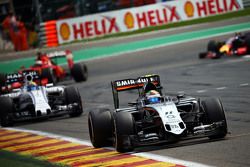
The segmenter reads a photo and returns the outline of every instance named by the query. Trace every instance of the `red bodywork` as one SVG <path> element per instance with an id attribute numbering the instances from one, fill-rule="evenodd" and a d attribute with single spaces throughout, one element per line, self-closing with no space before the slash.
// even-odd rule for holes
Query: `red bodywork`
<path id="1" fill-rule="evenodd" d="M 49 68 L 53 69 L 53 72 L 57 79 L 61 80 L 61 79 L 65 78 L 66 74 L 66 71 L 60 66 L 53 62 L 52 58 L 64 57 L 66 58 L 69 69 L 72 69 L 74 64 L 73 57 L 73 55 L 71 51 L 67 50 L 66 51 L 62 51 L 50 53 L 49 54 L 45 53 L 41 54 L 38 56 L 35 64 L 28 69 L 32 70 L 39 71 L 41 74 L 43 69 Z M 37 63 L 38 61 L 39 63 L 39 64 Z M 21 71 L 23 70 L 22 68 Z"/>
<path id="2" fill-rule="evenodd" d="M 64 51 L 63 51 L 48 53 L 49 54 L 45 53 L 39 54 L 34 65 L 33 65 L 28 68 L 22 67 L 21 68 L 18 72 L 20 74 L 21 74 L 25 71 L 38 71 L 39 74 L 42 74 L 42 70 L 47 68 L 51 68 L 53 72 L 53 73 L 58 80 L 61 80 L 65 78 L 67 74 L 65 70 L 60 66 L 53 62 L 52 58 L 64 57 L 66 58 L 69 70 L 70 69 L 72 69 L 74 65 L 73 56 L 72 52 L 68 50 Z M 15 89 L 19 88 L 23 86 L 23 82 L 22 81 L 19 81 L 12 83 L 5 86 L 1 86 L 1 92 L 9 92 L 13 89 Z M 36 84 L 46 86 L 44 85 L 48 84 L 48 79 L 46 78 L 42 78 L 38 80 L 34 80 L 35 83 L 36 81 Z"/>
<path id="3" fill-rule="evenodd" d="M 222 53 L 223 53 L 228 56 L 236 55 L 239 56 L 247 54 L 248 48 L 247 50 L 247 46 L 243 46 L 245 45 L 235 48 L 233 48 L 233 46 L 230 42 L 229 44 L 225 44 L 220 47 L 219 52 Z"/>

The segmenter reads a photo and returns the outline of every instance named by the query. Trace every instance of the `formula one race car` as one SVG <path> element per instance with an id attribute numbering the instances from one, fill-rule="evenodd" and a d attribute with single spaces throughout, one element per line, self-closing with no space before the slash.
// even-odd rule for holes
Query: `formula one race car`
<path id="1" fill-rule="evenodd" d="M 65 51 L 60 51 L 48 53 L 44 53 L 38 52 L 37 54 L 37 58 L 34 65 L 27 69 L 33 70 L 40 71 L 42 79 L 43 78 L 47 78 L 49 83 L 57 84 L 55 83 L 62 80 L 64 80 L 68 76 L 73 79 L 77 82 L 86 81 L 88 77 L 88 71 L 87 66 L 83 63 L 74 63 L 73 59 L 73 55 L 71 51 L 67 50 Z M 58 65 L 58 63 L 63 62 L 61 58 L 66 58 L 68 66 L 62 66 Z M 28 70 L 24 68 L 20 68 L 22 73 L 22 70 Z"/>
<path id="2" fill-rule="evenodd" d="M 0 97 L 0 104 L 1 108 L 0 115 L 0 122 L 3 127 L 9 126 L 13 126 L 14 122 L 24 120 L 39 118 L 45 118 L 58 115 L 67 114 L 72 117 L 76 117 L 81 115 L 83 111 L 82 108 L 82 104 L 80 95 L 78 91 L 75 87 L 53 86 L 53 84 L 49 84 L 46 86 L 40 86 L 36 84 L 33 80 L 39 80 L 39 74 L 35 71 L 31 71 L 33 72 L 26 73 L 22 75 L 18 73 L 14 74 L 8 74 L 6 82 L 9 84 L 16 82 L 18 83 L 22 81 L 25 83 L 19 88 L 11 90 L 7 93 L 3 93 Z"/>
<path id="3" fill-rule="evenodd" d="M 107 110 L 91 111 L 88 118 L 89 134 L 92 144 L 95 148 L 106 146 L 112 143 L 118 152 L 125 152 L 132 151 L 137 146 L 156 144 L 167 142 L 174 142 L 183 139 L 188 139 L 194 137 L 207 137 L 214 139 L 224 138 L 227 133 L 227 123 L 222 104 L 218 98 L 210 98 L 203 100 L 183 95 L 179 95 L 175 97 L 165 96 L 162 95 L 162 88 L 160 83 L 160 79 L 158 75 L 150 75 L 137 78 L 138 79 L 129 79 L 119 80 L 111 82 L 115 109 L 114 111 Z M 118 93 L 122 91 L 132 90 L 134 89 L 138 89 L 139 96 L 135 102 L 128 103 L 129 107 L 121 108 L 119 106 L 119 100 Z"/>
<path id="4" fill-rule="evenodd" d="M 206 58 L 217 59 L 222 57 L 223 56 L 231 56 L 235 55 L 236 56 L 240 56 L 248 54 L 250 54 L 250 32 L 244 34 L 238 33 L 236 33 L 235 36 L 230 38 L 226 41 L 217 42 L 213 40 L 208 42 L 207 48 L 207 52 L 201 53 L 199 54 L 199 58 L 201 59 Z"/>

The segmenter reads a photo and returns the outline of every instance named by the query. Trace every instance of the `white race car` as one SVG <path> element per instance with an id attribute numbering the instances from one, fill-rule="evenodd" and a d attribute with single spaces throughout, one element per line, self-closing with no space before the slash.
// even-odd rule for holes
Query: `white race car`
<path id="1" fill-rule="evenodd" d="M 94 147 L 101 147 L 111 145 L 115 146 L 116 150 L 119 152 L 123 152 L 132 151 L 137 146 L 153 144 L 157 144 L 163 142 L 171 142 L 194 137 L 208 137 L 212 139 L 224 138 L 227 133 L 227 124 L 226 119 L 221 101 L 217 98 L 210 98 L 202 100 L 187 96 L 181 95 L 172 97 L 170 96 L 163 96 L 161 91 L 160 78 L 158 75 L 150 75 L 137 78 L 138 79 L 129 79 L 119 80 L 111 82 L 115 109 L 114 111 L 107 110 L 93 111 L 89 113 L 88 121 L 89 129 L 89 136 Z M 120 108 L 120 105 L 118 95 L 119 92 L 129 90 L 130 94 L 132 89 L 138 89 L 139 95 L 136 101 L 128 104 L 129 106 L 125 108 Z M 147 92 L 159 92 L 148 96 Z"/>
<path id="2" fill-rule="evenodd" d="M 2 94 L 0 97 L 0 104 L 1 108 L 0 115 L 0 122 L 3 127 L 9 126 L 13 126 L 14 122 L 22 120 L 32 119 L 44 117 L 48 117 L 57 115 L 68 114 L 72 117 L 80 116 L 83 112 L 81 98 L 77 88 L 73 87 L 57 86 L 53 86 L 53 84 L 48 84 L 45 86 L 39 86 L 39 84 L 33 82 L 34 77 L 38 81 L 39 76 L 36 70 L 28 73 L 26 71 L 25 75 L 17 74 L 9 74 L 5 77 L 7 78 L 6 83 L 11 84 L 18 81 L 18 83 L 23 82 L 21 87 L 17 89 L 12 90 L 7 93 Z"/>

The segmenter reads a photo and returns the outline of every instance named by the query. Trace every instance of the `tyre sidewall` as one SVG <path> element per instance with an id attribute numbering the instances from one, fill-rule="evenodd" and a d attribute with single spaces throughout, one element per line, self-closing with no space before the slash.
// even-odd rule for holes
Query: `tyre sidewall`
<path id="1" fill-rule="evenodd" d="M 114 115 L 114 146 L 118 152 L 128 152 L 133 150 L 133 144 L 130 136 L 135 134 L 135 128 L 133 116 L 130 113 L 126 112 L 120 112 L 115 114 Z"/>
<path id="2" fill-rule="evenodd" d="M 74 64 L 73 68 L 71 70 L 71 74 L 75 81 L 77 82 L 86 81 L 88 77 L 88 70 L 86 65 L 82 63 L 76 63 L 78 64 Z"/>
<path id="3" fill-rule="evenodd" d="M 106 110 L 98 110 L 96 111 L 91 111 L 88 116 L 88 123 L 90 140 L 91 140 L 93 146 L 97 148 L 102 147 L 109 145 L 109 140 L 112 136 L 112 115 L 110 111 Z"/>
<path id="4" fill-rule="evenodd" d="M 13 121 L 13 117 L 14 107 L 12 99 L 8 97 L 0 97 L 0 104 L 1 108 L 0 115 L 0 122 L 2 127 L 13 126 L 14 122 Z"/>
<path id="5" fill-rule="evenodd" d="M 227 123 L 223 106 L 220 100 L 221 99 L 215 98 L 210 98 L 202 101 L 202 105 L 204 109 L 206 117 L 205 121 L 207 124 L 211 124 L 215 122 L 225 121 L 224 122 L 224 126 L 220 127 L 217 134 L 211 136 L 210 138 L 224 138 L 227 133 Z"/>
<path id="6" fill-rule="evenodd" d="M 77 110 L 75 110 L 69 114 L 71 117 L 75 117 L 79 116 L 83 113 L 83 109 L 82 104 L 81 97 L 79 93 L 78 89 L 72 86 L 68 87 L 67 86 L 64 90 L 65 102 L 68 106 L 70 104 L 77 103 L 78 105 L 78 106 Z"/>

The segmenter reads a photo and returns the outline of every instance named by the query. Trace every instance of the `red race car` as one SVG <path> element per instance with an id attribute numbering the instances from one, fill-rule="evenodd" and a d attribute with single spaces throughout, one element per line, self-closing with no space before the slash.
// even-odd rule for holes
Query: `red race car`
<path id="1" fill-rule="evenodd" d="M 88 77 L 88 71 L 87 66 L 83 63 L 74 63 L 73 59 L 73 55 L 71 51 L 68 50 L 64 51 L 58 51 L 50 53 L 44 53 L 38 52 L 37 54 L 37 58 L 34 65 L 27 69 L 32 70 L 39 71 L 41 75 L 41 78 L 46 78 L 48 79 L 48 83 L 52 83 L 55 84 L 59 81 L 65 80 L 67 78 L 72 78 L 77 82 L 86 81 Z M 66 58 L 67 64 L 67 66 L 61 66 L 57 63 L 63 63 L 62 58 Z M 19 72 L 21 72 L 24 70 L 28 70 L 24 68 L 21 68 Z"/>
<path id="2" fill-rule="evenodd" d="M 246 34 L 237 33 L 232 37 L 225 41 L 217 42 L 213 40 L 208 42 L 207 48 L 207 52 L 200 53 L 199 56 L 200 59 L 206 58 L 217 59 L 222 57 L 223 56 L 240 56 L 248 54 L 250 54 L 250 32 L 244 33 Z"/>

